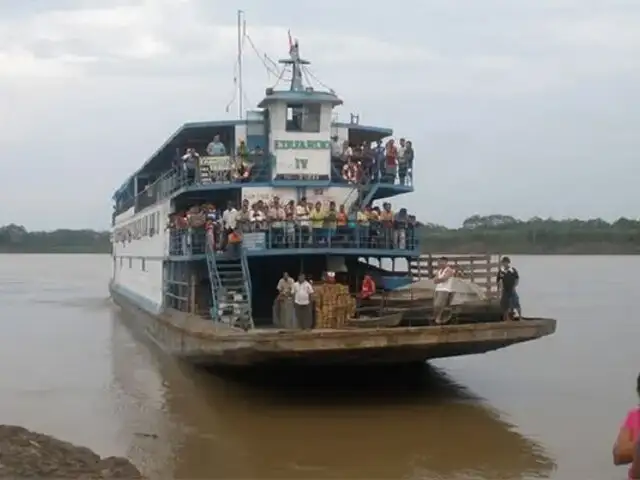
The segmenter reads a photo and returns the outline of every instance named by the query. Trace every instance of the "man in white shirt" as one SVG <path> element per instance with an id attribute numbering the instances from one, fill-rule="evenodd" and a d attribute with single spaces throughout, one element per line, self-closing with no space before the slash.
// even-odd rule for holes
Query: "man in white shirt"
<path id="1" fill-rule="evenodd" d="M 300 231 L 300 244 L 305 245 L 311 242 L 310 227 L 310 214 L 308 205 L 306 201 L 306 197 L 302 197 L 296 207 L 296 222 L 298 227 Z"/>
<path id="2" fill-rule="evenodd" d="M 215 135 L 212 141 L 208 145 L 206 149 L 208 155 L 213 156 L 226 156 L 226 148 L 224 144 L 220 140 L 219 135 Z"/>
<path id="3" fill-rule="evenodd" d="M 313 288 L 302 272 L 298 277 L 298 281 L 293 285 L 294 309 L 297 326 L 304 330 L 313 328 L 313 313 L 312 309 L 311 296 L 314 292 Z"/>
<path id="4" fill-rule="evenodd" d="M 438 261 L 438 268 L 435 275 L 434 281 L 435 285 L 434 304 L 434 320 L 437 325 L 445 324 L 449 319 L 450 311 L 445 318 L 443 314 L 449 306 L 453 295 L 453 281 L 455 273 L 454 269 L 450 266 L 447 257 L 441 257 Z"/>
<path id="5" fill-rule="evenodd" d="M 223 230 L 222 247 L 223 251 L 225 249 L 228 243 L 228 238 L 231 232 L 236 229 L 237 224 L 238 212 L 234 206 L 233 202 L 228 202 L 227 209 L 223 212 L 222 221 Z"/>
<path id="6" fill-rule="evenodd" d="M 296 328 L 293 319 L 293 300 L 292 293 L 295 282 L 285 271 L 282 278 L 278 281 L 277 288 L 278 294 L 274 303 L 273 314 L 274 324 L 279 327 L 287 329 Z"/>

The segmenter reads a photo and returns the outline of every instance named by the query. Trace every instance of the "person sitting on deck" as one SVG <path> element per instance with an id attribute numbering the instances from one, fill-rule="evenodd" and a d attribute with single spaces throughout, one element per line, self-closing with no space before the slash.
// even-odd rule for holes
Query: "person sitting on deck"
<path id="1" fill-rule="evenodd" d="M 207 146 L 206 150 L 208 155 L 213 156 L 222 156 L 226 155 L 227 151 L 225 146 L 220 140 L 219 135 L 215 135 L 213 139 Z"/>
<path id="2" fill-rule="evenodd" d="M 373 279 L 370 275 L 366 274 L 363 279 L 363 281 L 361 289 L 360 298 L 364 300 L 369 298 L 375 293 L 376 289 L 376 285 Z"/>
<path id="3" fill-rule="evenodd" d="M 294 309 L 297 326 L 302 329 L 311 329 L 313 326 L 313 317 L 311 297 L 314 292 L 313 288 L 307 280 L 303 272 L 298 276 L 298 281 L 293 286 L 292 290 L 294 298 Z"/>
<path id="4" fill-rule="evenodd" d="M 518 295 L 516 289 L 519 282 L 519 272 L 511 265 L 510 258 L 505 256 L 501 261 L 501 267 L 497 276 L 497 283 L 501 288 L 501 298 L 500 303 L 504 321 L 521 318 L 521 309 Z"/>
<path id="5" fill-rule="evenodd" d="M 450 304 L 453 296 L 453 278 L 455 273 L 454 269 L 450 266 L 447 257 L 441 257 L 438 261 L 438 268 L 434 280 L 435 285 L 434 302 L 434 320 L 437 326 L 448 322 L 449 318 L 443 318 L 443 314 Z"/>

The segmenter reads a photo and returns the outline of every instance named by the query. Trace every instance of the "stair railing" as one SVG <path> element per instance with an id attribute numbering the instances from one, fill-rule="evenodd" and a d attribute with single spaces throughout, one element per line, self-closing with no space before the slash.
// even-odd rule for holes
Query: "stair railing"
<path id="1" fill-rule="evenodd" d="M 217 266 L 215 253 L 209 241 L 206 241 L 206 259 L 209 273 L 212 298 L 212 307 L 210 312 L 212 319 L 217 320 L 219 319 L 219 307 L 218 296 L 222 289 L 222 284 Z"/>
<path id="2" fill-rule="evenodd" d="M 244 283 L 247 296 L 247 302 L 248 310 L 247 312 L 250 328 L 255 328 L 252 313 L 252 288 L 251 277 L 245 248 L 241 248 L 240 258 L 241 264 Z"/>

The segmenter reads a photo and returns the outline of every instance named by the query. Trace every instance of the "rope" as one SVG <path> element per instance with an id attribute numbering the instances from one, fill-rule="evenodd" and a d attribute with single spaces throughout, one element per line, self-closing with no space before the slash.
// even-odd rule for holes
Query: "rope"
<path id="1" fill-rule="evenodd" d="M 273 67 L 268 64 L 265 58 L 269 58 L 265 53 L 264 58 L 253 42 L 250 36 L 246 33 L 246 38 L 251 48 L 258 57 L 265 68 L 268 72 L 277 77 L 279 73 L 273 69 Z"/>
<path id="2" fill-rule="evenodd" d="M 308 75 L 313 79 L 321 86 L 326 89 L 332 92 L 334 92 L 334 90 L 328 86 L 318 79 L 308 67 L 303 67 L 303 72 Z"/>

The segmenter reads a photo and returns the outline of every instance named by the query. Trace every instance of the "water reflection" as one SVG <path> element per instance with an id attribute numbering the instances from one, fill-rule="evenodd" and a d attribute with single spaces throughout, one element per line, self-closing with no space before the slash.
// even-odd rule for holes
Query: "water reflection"
<path id="1" fill-rule="evenodd" d="M 155 476 L 172 471 L 175 478 L 358 478 L 480 478 L 503 479 L 548 477 L 556 465 L 541 446 L 517 433 L 484 401 L 454 382 L 441 371 L 428 367 L 421 371 L 397 369 L 384 376 L 365 369 L 291 370 L 277 374 L 261 371 L 246 375 L 217 375 L 178 363 L 158 352 L 156 347 L 139 338 L 134 341 L 120 314 L 114 314 L 112 335 L 114 380 L 123 398 L 118 404 L 127 430 L 130 457 L 148 473 Z"/>

